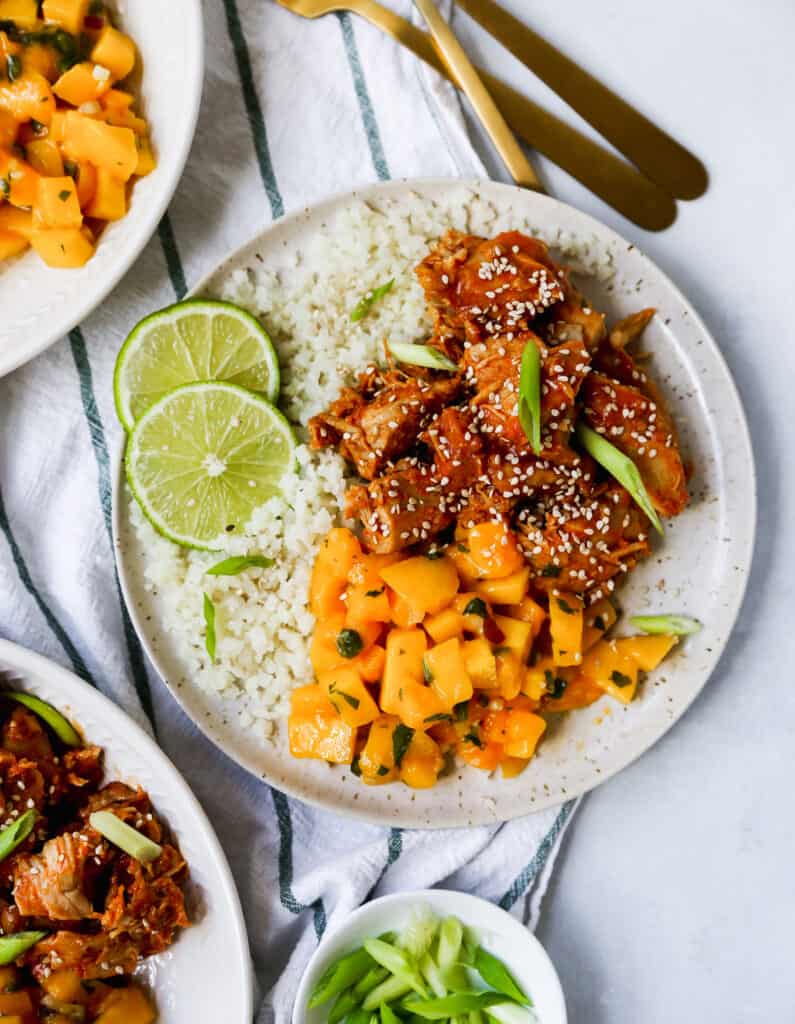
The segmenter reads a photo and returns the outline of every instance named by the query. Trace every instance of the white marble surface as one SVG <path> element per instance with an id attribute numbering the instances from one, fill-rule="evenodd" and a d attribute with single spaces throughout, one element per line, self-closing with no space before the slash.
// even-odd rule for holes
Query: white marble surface
<path id="1" fill-rule="evenodd" d="M 790 51 L 795 34 L 795 4 L 790 0 L 770 0 L 753 6 L 736 0 L 640 0 L 571 0 L 560 6 L 538 0 L 501 1 L 697 152 L 708 165 L 712 183 L 705 198 L 680 205 L 677 223 L 663 234 L 646 234 L 615 214 L 557 169 L 541 163 L 550 191 L 607 222 L 647 251 L 690 297 L 713 332 L 735 375 L 750 421 L 759 478 L 759 531 L 752 576 L 741 617 L 724 657 L 702 696 L 672 732 L 640 761 L 585 799 L 558 864 L 539 933 L 561 972 L 573 1024 L 748 1024 L 795 1021 L 795 798 L 793 794 L 795 731 L 795 624 L 793 614 L 795 527 L 795 486 L 793 475 L 795 343 L 790 312 L 795 296 L 792 242 L 795 235 L 795 68 Z M 454 24 L 470 51 L 527 93 L 565 114 L 560 101 L 459 13 Z M 505 177 L 490 156 L 494 176 Z"/>

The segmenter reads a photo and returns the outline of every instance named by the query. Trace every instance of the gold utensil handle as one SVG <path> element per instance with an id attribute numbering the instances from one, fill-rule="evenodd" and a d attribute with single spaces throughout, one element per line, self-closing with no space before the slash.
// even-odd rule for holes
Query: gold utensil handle
<path id="1" fill-rule="evenodd" d="M 434 44 L 451 77 L 466 95 L 517 185 L 543 191 L 536 173 L 491 96 L 485 87 L 460 43 L 432 0 L 413 0 L 428 24 Z"/>
<path id="2" fill-rule="evenodd" d="M 484 70 L 475 66 L 510 127 L 535 149 L 556 163 L 598 196 L 640 227 L 655 231 L 667 228 L 675 220 L 676 208 L 673 198 L 633 167 Z M 446 77 L 450 77 L 427 34 L 374 0 L 349 0 L 346 7 L 388 34 Z"/>
<path id="3" fill-rule="evenodd" d="M 692 199 L 703 194 L 708 184 L 707 173 L 701 161 L 620 97 L 493 0 L 458 0 L 459 5 L 482 26 L 650 178 L 679 198 Z"/>

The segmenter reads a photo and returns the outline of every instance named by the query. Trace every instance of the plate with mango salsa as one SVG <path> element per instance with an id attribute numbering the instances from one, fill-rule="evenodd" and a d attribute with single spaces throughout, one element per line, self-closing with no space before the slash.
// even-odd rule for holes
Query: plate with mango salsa
<path id="1" fill-rule="evenodd" d="M 192 135 L 201 89 L 202 53 L 200 10 L 193 0 L 181 0 L 167 7 L 163 23 L 149 3 L 126 3 L 123 16 L 105 0 L 0 0 L 0 303 L 5 311 L 0 329 L 0 374 L 8 371 L 72 328 L 107 294 L 149 238 L 175 188 Z M 185 42 L 185 76 L 173 92 L 175 69 L 167 51 L 169 37 L 178 31 Z"/>
<path id="2" fill-rule="evenodd" d="M 280 221 L 222 263 L 186 302 L 155 312 L 132 328 L 115 365 L 116 407 L 126 433 L 113 503 L 119 573 L 132 620 L 150 657 L 185 710 L 219 746 L 252 772 L 302 799 L 377 822 L 408 827 L 462 826 L 500 821 L 576 797 L 627 765 L 670 728 L 706 682 L 727 641 L 745 589 L 755 526 L 753 463 L 741 404 L 716 346 L 684 297 L 644 255 L 606 227 L 559 202 L 495 183 L 395 182 L 336 198 Z"/>

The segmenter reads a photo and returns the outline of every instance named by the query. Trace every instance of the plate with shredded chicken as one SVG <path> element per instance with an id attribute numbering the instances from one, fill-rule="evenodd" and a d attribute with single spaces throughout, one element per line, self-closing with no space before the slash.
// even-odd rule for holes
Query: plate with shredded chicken
<path id="1" fill-rule="evenodd" d="M 306 800 L 382 823 L 410 827 L 462 826 L 503 820 L 583 793 L 631 762 L 672 726 L 711 675 L 738 613 L 750 564 L 755 525 L 754 467 L 743 410 L 719 349 L 684 296 L 642 252 L 603 225 L 551 198 L 493 183 L 414 181 L 384 184 L 330 200 L 281 220 L 221 264 L 195 291 L 202 298 L 232 303 L 257 319 L 272 343 L 280 366 L 281 392 L 270 397 L 293 429 L 296 462 L 247 523 L 223 526 L 210 551 L 180 546 L 153 526 L 119 470 L 113 507 L 119 571 L 131 615 L 151 659 L 183 707 L 219 747 L 257 775 Z M 219 456 L 211 461 L 215 485 L 227 468 Z"/>
<path id="2" fill-rule="evenodd" d="M 0 1003 L 0 1015 L 24 1022 L 73 1020 L 91 1024 L 178 1024 L 212 1015 L 222 1020 L 247 1024 L 253 1013 L 249 954 L 240 905 L 226 860 L 208 821 L 190 790 L 156 744 L 117 707 L 87 684 L 42 657 L 0 639 Z"/>

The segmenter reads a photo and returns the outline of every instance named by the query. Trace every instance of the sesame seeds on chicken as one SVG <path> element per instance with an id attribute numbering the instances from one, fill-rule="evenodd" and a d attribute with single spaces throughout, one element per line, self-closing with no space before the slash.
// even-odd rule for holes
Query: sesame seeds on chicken
<path id="1" fill-rule="evenodd" d="M 640 334 L 653 313 L 645 311 L 619 323 L 608 336 L 604 315 L 589 304 L 540 240 L 510 231 L 489 240 L 448 230 L 416 269 L 435 324 L 427 344 L 443 351 L 459 366 L 457 374 L 403 365 L 362 373 L 357 388 L 346 388 L 328 410 L 309 423 L 313 446 L 336 448 L 353 463 L 362 481 L 349 489 L 345 512 L 361 522 L 364 547 L 383 554 L 445 542 L 452 527 L 467 528 L 489 519 L 503 523 L 514 533 L 540 593 L 580 593 L 591 603 L 611 594 L 618 579 L 649 551 L 649 524 L 629 493 L 572 443 L 574 427 L 582 419 L 635 461 L 656 509 L 664 515 L 677 515 L 687 503 L 685 476 L 674 430 L 662 399 L 627 351 L 627 345 Z M 534 453 L 519 415 L 521 361 L 526 345 L 535 345 L 539 352 L 541 448 Z"/>

